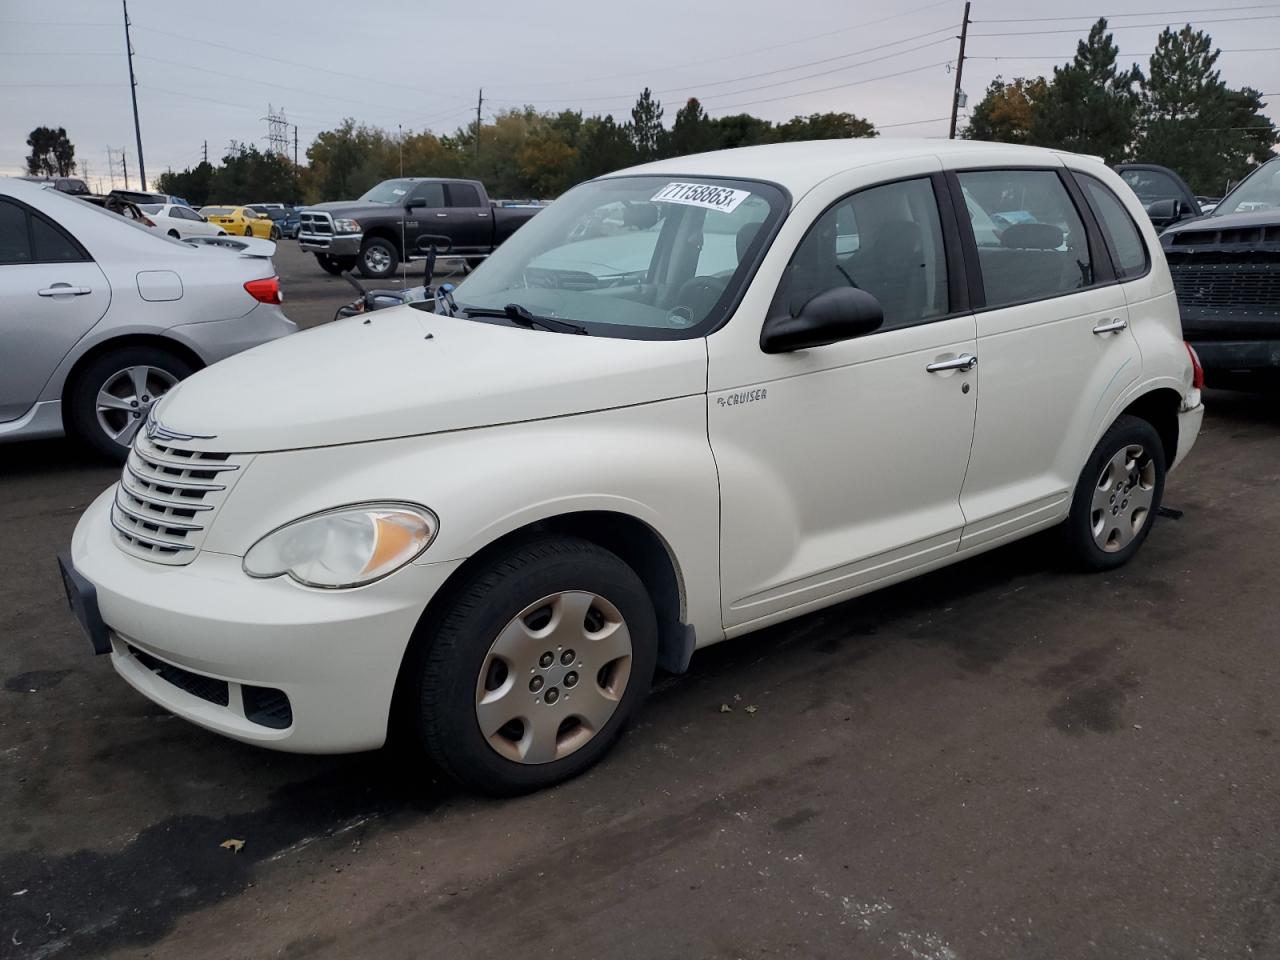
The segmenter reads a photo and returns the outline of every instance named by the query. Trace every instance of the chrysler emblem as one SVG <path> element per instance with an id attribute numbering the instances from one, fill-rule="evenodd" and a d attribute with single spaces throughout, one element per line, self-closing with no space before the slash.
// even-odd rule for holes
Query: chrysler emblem
<path id="1" fill-rule="evenodd" d="M 180 442 L 201 439 L 214 439 L 217 435 L 203 435 L 184 433 L 168 429 L 161 424 L 153 416 L 148 418 L 145 428 L 146 435 L 149 441 L 171 442 L 176 441 Z"/>

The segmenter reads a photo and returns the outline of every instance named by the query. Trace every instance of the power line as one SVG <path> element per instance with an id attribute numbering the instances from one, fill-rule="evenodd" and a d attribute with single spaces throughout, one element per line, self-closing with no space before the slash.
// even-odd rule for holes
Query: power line
<path id="1" fill-rule="evenodd" d="M 780 96 L 730 104 L 718 105 L 709 109 L 722 110 L 735 109 L 741 107 L 749 106 L 823 93 L 901 76 L 948 65 L 951 61 L 946 60 L 879 76 L 813 90 L 809 90 Z"/>
<path id="2" fill-rule="evenodd" d="M 1186 8 L 1174 10 L 1158 10 L 1124 13 L 1046 17 L 992 18 L 972 21 L 976 23 L 1016 23 L 1039 22 L 1057 22 L 1061 21 L 1111 19 L 1142 16 L 1194 13 L 1217 13 L 1240 10 L 1267 9 L 1276 9 L 1276 4 L 1272 3 L 1256 4 L 1221 7 Z"/>
<path id="3" fill-rule="evenodd" d="M 868 27 L 952 3 L 954 0 L 935 0 L 930 3 L 873 20 L 860 22 L 854 26 L 839 28 L 808 36 L 761 47 L 738 51 L 733 53 L 674 64 L 657 65 L 641 70 L 586 78 L 576 77 L 564 80 L 535 82 L 524 84 L 525 87 L 590 83 L 607 80 L 638 76 L 651 76 L 654 72 L 675 70 L 733 59 L 751 54 L 778 49 L 829 37 L 854 30 L 864 30 Z"/>
<path id="4" fill-rule="evenodd" d="M 881 130 L 909 126 L 949 121 L 950 116 L 943 116 L 941 117 L 887 124 L 875 124 L 876 130 Z"/>
<path id="5" fill-rule="evenodd" d="M 1069 60 L 1075 56 L 1075 51 L 1057 55 L 1018 55 L 1014 56 L 994 55 L 983 56 L 975 55 L 968 55 L 966 59 L 991 61 L 1008 60 Z M 1280 46 L 1276 47 L 1246 48 L 1221 48 L 1216 51 L 1219 53 L 1237 53 L 1270 52 L 1280 51 Z M 1141 53 L 1116 53 L 1117 58 L 1124 58 L 1152 56 L 1151 50 Z"/>
<path id="6" fill-rule="evenodd" d="M 1069 33 L 1080 34 L 1080 28 L 1063 28 L 1053 30 L 1013 31 L 973 34 L 974 38 L 983 37 L 1032 36 Z M 1280 19 L 1280 14 L 1272 14 L 1246 17 L 1203 19 L 1195 21 L 1195 25 Z M 1168 26 L 1182 21 L 1176 19 L 1150 23 L 1134 24 L 1108 25 L 1108 31 Z"/>
<path id="7" fill-rule="evenodd" d="M 956 29 L 953 24 L 927 32 L 830 57 L 805 63 L 722 80 L 694 82 L 676 87 L 652 90 L 651 94 L 658 95 L 700 90 L 705 87 L 718 86 L 789 72 L 840 60 L 944 32 L 949 32 Z M 874 63 L 951 41 L 951 36 L 936 39 L 920 45 L 856 63 L 845 64 L 837 68 L 743 90 L 731 91 L 723 96 L 731 96 L 764 88 L 826 75 L 859 66 Z M 607 96 L 554 98 L 534 98 L 538 102 L 544 103 L 559 102 L 596 102 L 600 101 L 629 102 L 635 94 L 627 93 Z M 525 102 L 521 100 L 502 99 L 501 102 Z"/>

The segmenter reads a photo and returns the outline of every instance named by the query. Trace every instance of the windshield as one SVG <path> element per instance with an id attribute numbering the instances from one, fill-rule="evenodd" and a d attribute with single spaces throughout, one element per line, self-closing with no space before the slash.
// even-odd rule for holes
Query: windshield
<path id="1" fill-rule="evenodd" d="M 151 214 L 157 214 L 161 212 L 163 205 L 159 204 L 142 204 L 138 206 L 144 213 Z"/>
<path id="2" fill-rule="evenodd" d="M 1212 216 L 1240 213 L 1280 209 L 1280 158 L 1276 158 L 1260 166 L 1243 181 L 1214 209 Z"/>
<path id="3" fill-rule="evenodd" d="M 460 307 L 500 311 L 509 303 L 518 303 L 533 313 L 583 324 L 593 334 L 639 339 L 677 339 L 704 335 L 724 320 L 748 281 L 758 256 L 788 203 L 780 188 L 760 182 L 700 177 L 650 176 L 593 180 L 570 191 L 524 225 L 455 290 Z"/>
<path id="4" fill-rule="evenodd" d="M 390 180 L 377 185 L 358 199 L 362 202 L 367 202 L 383 204 L 403 203 L 414 183 L 409 180 Z"/>

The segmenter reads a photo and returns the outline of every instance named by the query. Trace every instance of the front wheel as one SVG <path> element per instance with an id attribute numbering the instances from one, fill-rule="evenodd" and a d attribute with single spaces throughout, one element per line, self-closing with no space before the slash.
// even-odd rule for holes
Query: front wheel
<path id="1" fill-rule="evenodd" d="M 251 226 L 246 226 L 244 232 L 244 237 L 253 237 L 253 232 Z"/>
<path id="2" fill-rule="evenodd" d="M 435 625 L 434 635 L 415 638 L 415 653 L 407 662 L 411 712 L 423 748 L 442 770 L 467 787 L 493 795 L 512 795 L 542 788 L 579 774 L 605 754 L 648 692 L 657 656 L 657 627 L 652 603 L 638 575 L 615 555 L 587 541 L 568 537 L 539 540 L 514 549 L 477 572 L 452 600 Z"/>
<path id="3" fill-rule="evenodd" d="M 350 269 L 350 265 L 343 259 L 336 258 L 326 254 L 315 254 L 316 260 L 319 266 L 327 273 L 331 275 L 337 276 L 345 271 Z"/>
<path id="4" fill-rule="evenodd" d="M 1161 502 L 1167 469 L 1162 439 L 1151 424 L 1134 416 L 1122 415 L 1108 430 L 1093 451 L 1078 480 L 1065 530 L 1069 552 L 1077 563 L 1086 569 L 1100 571 L 1117 568 L 1130 560 L 1148 536 Z"/>
<path id="5" fill-rule="evenodd" d="M 269 239 L 273 241 L 278 241 L 281 235 L 279 229 L 273 226 L 270 232 Z"/>
<path id="6" fill-rule="evenodd" d="M 378 236 L 365 241 L 360 254 L 358 264 L 361 274 L 368 279 L 384 279 L 393 275 L 399 262 L 398 252 L 391 242 Z"/>
<path id="7" fill-rule="evenodd" d="M 123 462 L 135 435 L 145 422 L 151 407 L 181 380 L 194 372 L 189 364 L 168 351 L 154 347 L 132 346 L 109 351 L 91 362 L 76 379 L 69 392 L 67 418 L 72 431 L 99 453 L 117 462 Z"/>

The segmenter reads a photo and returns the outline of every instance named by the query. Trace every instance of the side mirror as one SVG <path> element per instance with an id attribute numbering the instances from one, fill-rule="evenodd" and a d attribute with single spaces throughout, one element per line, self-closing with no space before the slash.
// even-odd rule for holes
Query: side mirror
<path id="1" fill-rule="evenodd" d="M 1174 197 L 1155 201 L 1147 206 L 1147 214 L 1155 226 L 1166 226 L 1176 222 L 1184 216 L 1181 211 L 1182 204 Z"/>
<path id="2" fill-rule="evenodd" d="M 768 319 L 762 330 L 760 343 L 763 352 L 773 354 L 819 347 L 871 333 L 883 324 L 883 308 L 873 295 L 862 289 L 850 287 L 835 287 L 816 295 L 803 305 L 798 316 L 784 315 Z"/>
<path id="3" fill-rule="evenodd" d="M 426 207 L 427 205 L 426 199 L 421 197 L 417 198 L 413 198 L 408 201 L 405 206 L 409 210 Z"/>

